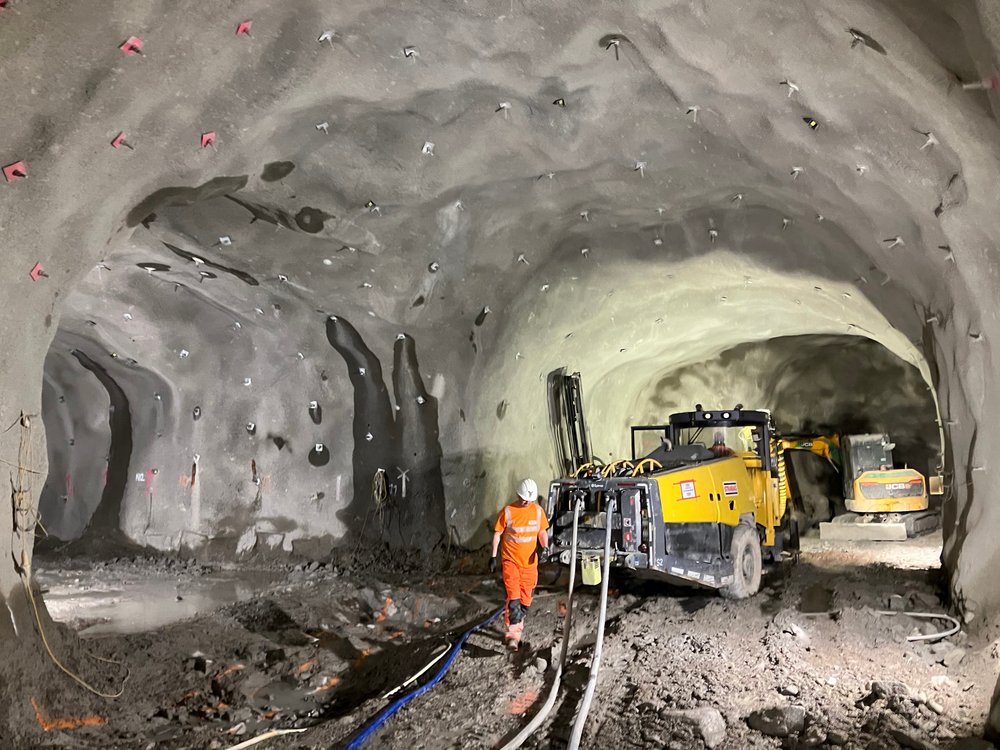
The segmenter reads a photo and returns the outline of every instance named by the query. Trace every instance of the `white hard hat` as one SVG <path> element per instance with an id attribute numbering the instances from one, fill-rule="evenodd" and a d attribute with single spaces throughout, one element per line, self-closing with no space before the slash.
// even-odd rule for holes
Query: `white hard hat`
<path id="1" fill-rule="evenodd" d="M 524 500 L 531 502 L 537 500 L 538 495 L 537 486 L 534 480 L 528 478 L 521 481 L 517 489 L 517 495 Z"/>

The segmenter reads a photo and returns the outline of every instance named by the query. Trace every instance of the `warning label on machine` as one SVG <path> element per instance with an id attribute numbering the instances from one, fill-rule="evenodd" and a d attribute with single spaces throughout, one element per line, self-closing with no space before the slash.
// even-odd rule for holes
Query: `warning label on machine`
<path id="1" fill-rule="evenodd" d="M 735 496 L 739 494 L 738 485 L 736 481 L 723 481 L 723 491 L 725 496 Z"/>
<path id="2" fill-rule="evenodd" d="M 679 483 L 680 485 L 681 495 L 683 499 L 692 499 L 696 497 L 695 480 L 687 480 Z"/>

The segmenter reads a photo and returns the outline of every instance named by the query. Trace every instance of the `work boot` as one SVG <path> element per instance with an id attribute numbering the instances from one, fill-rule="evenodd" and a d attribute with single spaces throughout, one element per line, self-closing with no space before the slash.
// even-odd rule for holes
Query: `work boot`
<path id="1" fill-rule="evenodd" d="M 509 624 L 516 624 L 522 621 L 524 616 L 524 608 L 519 599 L 511 599 L 507 605 L 507 619 Z"/>
<path id="2" fill-rule="evenodd" d="M 518 623 L 510 625 L 505 636 L 505 640 L 509 649 L 514 651 L 518 650 L 522 635 L 524 625 L 523 621 Z"/>

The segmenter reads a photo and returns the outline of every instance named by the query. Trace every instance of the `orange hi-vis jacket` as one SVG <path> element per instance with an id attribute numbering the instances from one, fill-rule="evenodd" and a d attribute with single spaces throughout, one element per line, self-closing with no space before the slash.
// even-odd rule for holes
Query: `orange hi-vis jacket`
<path id="1" fill-rule="evenodd" d="M 503 561 L 509 561 L 523 568 L 537 565 L 537 545 L 539 532 L 549 528 L 549 523 L 542 508 L 537 503 L 533 502 L 523 507 L 513 504 L 507 506 L 500 512 L 495 527 L 495 532 L 501 532 L 501 557 Z"/>

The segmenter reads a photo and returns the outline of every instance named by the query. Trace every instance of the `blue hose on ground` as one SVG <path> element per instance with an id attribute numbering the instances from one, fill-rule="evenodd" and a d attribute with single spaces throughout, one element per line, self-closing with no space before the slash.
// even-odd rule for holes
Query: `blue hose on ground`
<path id="1" fill-rule="evenodd" d="M 347 746 L 345 750 L 357 750 L 393 715 L 401 708 L 412 700 L 430 689 L 442 678 L 458 655 L 465 642 L 473 633 L 495 621 L 505 611 L 502 606 L 488 618 L 466 631 L 455 643 L 441 667 L 430 681 L 396 700 L 380 712 L 367 726 L 363 728 Z"/>

